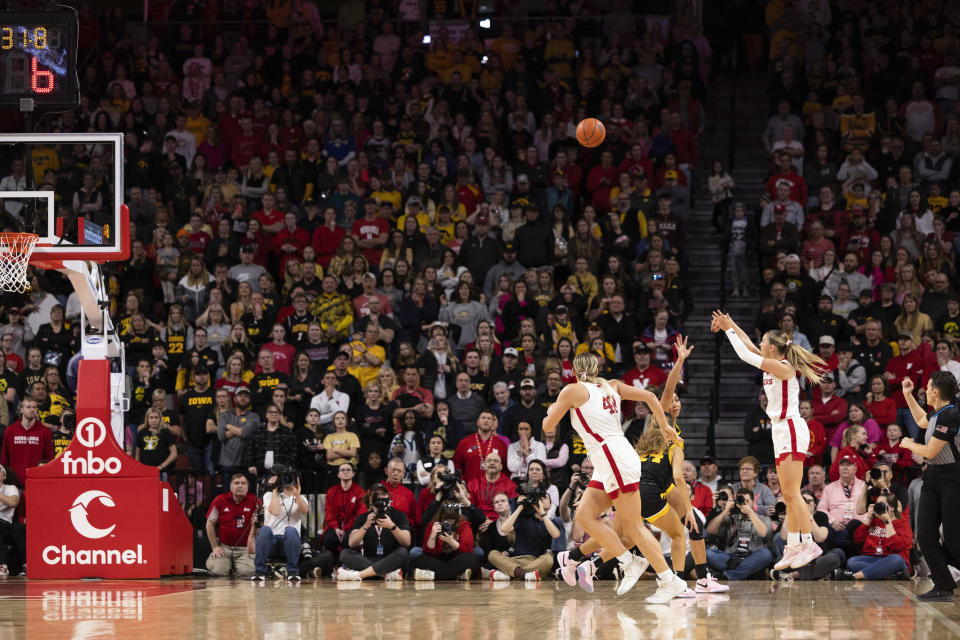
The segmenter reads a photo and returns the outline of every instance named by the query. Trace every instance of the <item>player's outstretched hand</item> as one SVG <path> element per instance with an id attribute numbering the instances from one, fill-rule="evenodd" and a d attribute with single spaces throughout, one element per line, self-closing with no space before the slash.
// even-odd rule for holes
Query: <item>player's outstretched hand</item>
<path id="1" fill-rule="evenodd" d="M 694 347 L 692 346 L 688 346 L 688 340 L 687 336 L 680 335 L 675 345 L 675 347 L 677 354 L 677 358 L 678 362 L 686 359 L 691 353 Z"/>

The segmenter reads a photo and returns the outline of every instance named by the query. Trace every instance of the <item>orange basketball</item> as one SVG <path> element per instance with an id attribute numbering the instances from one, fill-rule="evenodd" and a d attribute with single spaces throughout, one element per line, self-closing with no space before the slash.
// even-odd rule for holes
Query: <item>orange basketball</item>
<path id="1" fill-rule="evenodd" d="M 579 122 L 576 128 L 576 136 L 579 143 L 583 146 L 589 148 L 593 148 L 598 146 L 604 141 L 606 133 L 605 127 L 599 119 L 593 118 L 586 118 Z"/>

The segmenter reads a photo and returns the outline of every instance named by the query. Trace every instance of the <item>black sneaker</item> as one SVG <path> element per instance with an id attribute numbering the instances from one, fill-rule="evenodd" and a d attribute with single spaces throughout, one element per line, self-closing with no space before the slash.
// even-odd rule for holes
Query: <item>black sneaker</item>
<path id="1" fill-rule="evenodd" d="M 290 582 L 300 582 L 301 578 L 299 574 L 288 574 L 287 577 L 287 581 Z"/>
<path id="2" fill-rule="evenodd" d="M 917 599 L 922 602 L 953 602 L 954 596 L 952 591 L 938 589 L 935 587 L 925 593 L 917 595 Z"/>
<path id="3" fill-rule="evenodd" d="M 256 582 L 265 582 L 266 580 L 266 575 L 260 572 L 256 573 L 251 577 L 251 581 Z"/>
<path id="4" fill-rule="evenodd" d="M 849 581 L 854 580 L 854 576 L 853 572 L 839 567 L 833 571 L 833 576 L 835 580 L 840 581 Z"/>

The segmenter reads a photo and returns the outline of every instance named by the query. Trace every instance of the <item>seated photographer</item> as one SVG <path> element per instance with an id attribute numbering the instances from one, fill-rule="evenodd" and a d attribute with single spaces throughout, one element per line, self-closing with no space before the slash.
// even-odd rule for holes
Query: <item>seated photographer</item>
<path id="1" fill-rule="evenodd" d="M 756 497 L 755 503 L 758 512 L 772 518 L 772 510 L 778 501 L 769 487 L 759 482 L 758 477 L 760 473 L 760 463 L 754 456 L 748 456 L 741 459 L 738 464 L 740 482 L 731 484 L 735 492 L 742 488 L 750 489 Z"/>
<path id="2" fill-rule="evenodd" d="M 206 562 L 206 569 L 215 576 L 226 577 L 232 575 L 245 578 L 254 575 L 254 537 L 249 535 L 252 530 L 257 509 L 257 499 L 255 494 L 249 492 L 249 482 L 243 473 L 235 473 L 230 480 L 230 491 L 214 498 L 206 516 L 206 532 L 212 551 Z"/>
<path id="3" fill-rule="evenodd" d="M 321 549 L 332 554 L 335 562 L 338 558 L 340 550 L 345 543 L 345 536 L 358 516 L 367 510 L 363 502 L 364 490 L 354 482 L 355 469 L 348 461 L 340 464 L 338 469 L 339 483 L 329 487 L 326 493 L 324 525 L 324 529 L 320 544 Z"/>
<path id="4" fill-rule="evenodd" d="M 517 497 L 516 485 L 505 475 L 501 473 L 502 467 L 502 456 L 494 449 L 488 453 L 481 466 L 483 475 L 469 481 L 467 485 L 470 501 L 478 507 L 489 520 L 497 518 L 492 504 L 493 496 L 497 493 L 502 492 L 507 494 L 511 499 Z"/>
<path id="5" fill-rule="evenodd" d="M 862 524 L 853 531 L 853 541 L 862 546 L 862 555 L 853 556 L 847 560 L 846 569 L 835 573 L 837 579 L 872 580 L 881 580 L 897 575 L 903 579 L 910 578 L 909 554 L 913 541 L 913 533 L 908 519 L 902 516 L 899 501 L 894 493 L 876 495 L 876 502 L 868 507 L 867 512 L 868 520 L 866 524 Z"/>
<path id="6" fill-rule="evenodd" d="M 507 467 L 511 478 L 518 484 L 525 480 L 529 462 L 533 460 L 546 460 L 546 450 L 543 444 L 534 439 L 532 435 L 533 430 L 531 424 L 526 420 L 522 420 L 517 423 L 517 441 L 510 444 L 507 451 Z"/>
<path id="7" fill-rule="evenodd" d="M 559 493 L 557 487 L 550 483 L 547 473 L 547 468 L 545 463 L 539 459 L 529 460 L 526 473 L 526 481 L 520 485 L 519 490 L 521 494 L 526 493 L 530 490 L 536 488 L 541 488 L 550 499 L 551 505 L 547 514 L 548 518 L 553 519 L 556 515 L 559 504 Z"/>
<path id="8" fill-rule="evenodd" d="M 550 520 L 546 515 L 550 507 L 550 500 L 542 490 L 535 489 L 528 494 L 518 498 L 516 510 L 498 527 L 505 536 L 514 535 L 512 552 L 495 550 L 490 552 L 487 560 L 496 570 L 491 573 L 491 579 L 497 581 L 509 580 L 513 578 L 522 578 L 527 581 L 538 581 L 552 569 L 555 557 L 551 550 L 554 540 L 561 539 L 563 534 L 558 521 Z"/>
<path id="9" fill-rule="evenodd" d="M 366 578 L 380 577 L 386 580 L 402 580 L 402 575 L 409 563 L 409 548 L 411 544 L 410 522 L 404 513 L 392 506 L 389 492 L 385 485 L 377 484 L 372 487 L 364 499 L 369 512 L 358 515 L 348 535 L 348 546 L 343 549 L 340 555 L 341 565 L 337 573 L 337 581 L 359 581 Z"/>
<path id="10" fill-rule="evenodd" d="M 583 493 L 588 485 L 594 470 L 593 465 L 589 458 L 584 458 L 580 466 L 580 470 L 572 474 L 570 484 L 559 499 L 558 512 L 563 523 L 568 537 L 577 547 L 585 541 L 587 533 L 575 519 L 575 512 Z"/>
<path id="11" fill-rule="evenodd" d="M 805 581 L 818 580 L 830 575 L 846 561 L 846 555 L 841 549 L 832 547 L 828 539 L 830 534 L 829 519 L 824 512 L 816 510 L 817 500 L 813 493 L 808 490 L 803 490 L 801 494 L 804 501 L 808 508 L 812 520 L 811 527 L 811 533 L 814 541 L 820 546 L 824 553 L 813 562 L 798 569 L 772 570 L 771 577 L 775 579 L 793 579 Z M 785 509 L 779 507 L 782 503 L 778 503 L 776 513 L 777 518 L 780 525 L 779 533 L 774 540 L 774 560 L 781 558 L 786 544 L 788 530 L 785 524 Z"/>
<path id="12" fill-rule="evenodd" d="M 461 513 L 476 530 L 485 521 L 486 517 L 483 511 L 473 504 L 470 498 L 469 492 L 459 473 L 446 471 L 445 468 L 440 468 L 434 483 L 432 492 L 433 498 L 424 508 L 421 519 L 422 522 L 428 523 L 434 520 L 436 514 L 444 504 L 455 504 L 460 505 Z"/>
<path id="13" fill-rule="evenodd" d="M 255 572 L 252 579 L 256 581 L 265 581 L 267 572 L 267 561 L 275 548 L 282 548 L 286 559 L 287 580 L 299 581 L 299 559 L 301 548 L 300 528 L 302 518 L 309 510 L 308 502 L 302 497 L 299 478 L 295 472 L 285 471 L 272 475 L 266 487 L 268 492 L 263 495 L 264 525 L 257 533 L 256 540 Z"/>
<path id="14" fill-rule="evenodd" d="M 905 516 L 909 521 L 908 495 L 907 490 L 900 485 L 893 483 L 893 467 L 886 459 L 878 459 L 865 477 L 867 490 L 860 493 L 856 508 L 856 514 L 866 514 L 868 503 L 875 500 L 875 495 L 870 499 L 869 493 L 878 492 L 883 494 L 890 493 L 895 494 Z"/>
<path id="15" fill-rule="evenodd" d="M 717 505 L 708 517 L 705 533 L 716 537 L 714 541 L 716 548 L 707 547 L 707 560 L 710 568 L 731 580 L 746 579 L 770 565 L 774 556 L 768 547 L 773 533 L 772 521 L 764 515 L 758 514 L 754 505 L 752 490 L 744 488 L 737 489 L 735 498 L 729 488 L 718 489 L 716 496 Z"/>
<path id="16" fill-rule="evenodd" d="M 480 560 L 474 552 L 474 536 L 470 522 L 463 515 L 462 505 L 455 503 L 444 503 L 426 527 L 423 553 L 412 562 L 415 580 L 422 581 L 463 579 L 468 580 L 479 570 Z"/>

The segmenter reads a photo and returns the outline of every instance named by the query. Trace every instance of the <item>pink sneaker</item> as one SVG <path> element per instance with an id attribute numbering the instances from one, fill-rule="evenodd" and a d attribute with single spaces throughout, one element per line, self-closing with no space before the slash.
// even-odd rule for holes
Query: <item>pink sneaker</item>
<path id="1" fill-rule="evenodd" d="M 712 575 L 708 575 L 705 579 L 701 579 L 697 581 L 695 588 L 696 593 L 706 593 L 704 594 L 725 592 L 729 591 L 729 586 L 718 583 L 716 579 Z"/>
<path id="2" fill-rule="evenodd" d="M 695 591 L 688 587 L 676 597 L 678 598 L 684 598 L 688 599 L 692 598 L 696 598 L 697 595 Z"/>
<path id="3" fill-rule="evenodd" d="M 782 558 L 774 565 L 774 569 L 781 570 L 791 567 L 794 562 L 802 553 L 802 545 L 798 545 L 791 547 L 789 546 L 785 548 Z"/>
<path id="4" fill-rule="evenodd" d="M 813 561 L 821 555 L 822 555 L 822 550 L 815 542 L 810 541 L 800 546 L 801 551 L 794 558 L 790 568 L 794 569 L 798 569 Z"/>
<path id="5" fill-rule="evenodd" d="M 578 585 L 586 592 L 591 593 L 594 591 L 593 580 L 596 568 L 592 561 L 587 561 L 577 566 L 576 571 Z"/>
<path id="6" fill-rule="evenodd" d="M 562 578 L 568 585 L 572 587 L 577 585 L 577 565 L 569 560 L 569 551 L 565 551 L 558 554 L 557 558 Z"/>

